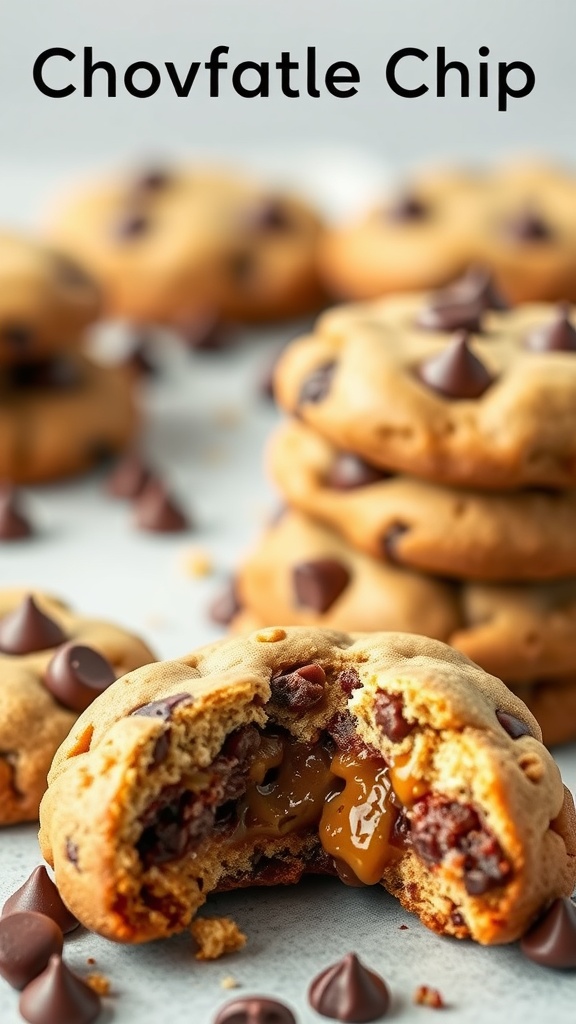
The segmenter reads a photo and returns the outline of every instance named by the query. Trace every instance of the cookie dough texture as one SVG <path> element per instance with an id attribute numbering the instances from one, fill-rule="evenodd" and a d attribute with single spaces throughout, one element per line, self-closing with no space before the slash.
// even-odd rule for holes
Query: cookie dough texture
<path id="1" fill-rule="evenodd" d="M 67 353 L 63 382 L 36 379 L 18 382 L 0 368 L 0 477 L 18 483 L 37 483 L 87 471 L 104 458 L 126 447 L 135 436 L 139 419 L 136 404 L 134 372 L 127 366 L 103 366 L 79 354 Z"/>
<path id="2" fill-rule="evenodd" d="M 42 359 L 76 346 L 83 333 L 99 312 L 100 298 L 97 286 L 75 262 L 50 248 L 18 234 L 2 231 L 0 235 L 0 367 Z"/>
<path id="3" fill-rule="evenodd" d="M 478 398 L 449 398 L 419 379 L 420 367 L 446 350 L 454 335 L 420 327 L 416 321 L 432 297 L 424 295 L 391 298 L 369 304 L 343 307 L 321 316 L 313 333 L 292 343 L 280 358 L 275 377 L 276 396 L 282 408 L 298 416 L 341 449 L 355 452 L 373 465 L 442 483 L 465 487 L 505 490 L 524 487 L 571 488 L 576 484 L 576 353 L 572 351 L 534 351 L 525 342 L 534 331 L 550 327 L 557 315 L 554 307 L 536 303 L 508 311 L 484 310 L 481 332 L 469 334 L 469 347 L 494 380 Z M 310 378 L 322 376 L 321 393 L 310 400 Z"/>
<path id="4" fill-rule="evenodd" d="M 518 939 L 541 909 L 557 896 L 570 893 L 576 880 L 574 807 L 553 760 L 541 743 L 539 727 L 524 705 L 502 684 L 456 652 L 433 640 L 401 634 L 352 635 L 319 628 L 274 628 L 213 644 L 180 661 L 147 666 L 122 678 L 83 714 L 55 758 L 41 812 L 41 846 L 66 903 L 86 926 L 116 940 L 139 943 L 185 929 L 211 890 L 258 881 L 257 864 L 273 862 L 284 881 L 297 879 L 320 852 L 314 828 L 237 844 L 226 841 L 226 828 L 206 829 L 182 856 L 147 865 L 137 853 L 143 825 L 167 788 L 202 793 L 210 782 L 210 769 L 230 734 L 246 726 L 280 726 L 298 742 L 315 743 L 338 714 L 348 719 L 361 746 L 368 744 L 390 765 L 401 763 L 434 799 L 474 807 L 484 830 L 498 844 L 508 867 L 505 878 L 482 894 L 471 895 L 463 882 L 466 859 L 449 850 L 433 863 L 425 861 L 409 843 L 387 864 L 381 882 L 433 930 L 491 944 Z M 270 680 L 279 672 L 311 663 L 322 668 L 326 681 L 321 703 L 296 713 L 274 701 Z M 375 707 L 382 698 L 398 701 L 409 729 L 402 742 L 393 742 L 376 722 Z M 193 699 L 173 706 L 169 718 L 132 712 L 143 705 L 185 693 Z M 511 715 L 524 734 L 513 740 L 495 714 Z M 341 672 L 356 672 L 361 685 L 345 692 Z M 416 811 L 407 811 L 409 828 Z M 158 759 L 159 742 L 165 755 Z"/>
<path id="5" fill-rule="evenodd" d="M 287 503 L 338 532 L 347 542 L 375 558 L 430 573 L 467 580 L 509 581 L 557 579 L 576 575 L 576 489 L 563 492 L 529 490 L 505 493 L 449 488 L 401 474 L 383 474 L 360 486 L 341 488 L 332 483 L 331 475 L 337 473 L 342 453 L 327 440 L 298 421 L 288 421 L 279 428 L 269 444 L 267 460 L 271 475 Z"/>
<path id="6" fill-rule="evenodd" d="M 77 714 L 58 703 L 42 682 L 44 672 L 55 653 L 55 648 L 24 655 L 10 655 L 0 652 L 0 671 L 2 679 L 0 690 L 0 825 L 36 820 L 41 798 L 46 788 L 48 771 L 54 754 L 78 718 Z M 118 676 L 153 659 L 153 654 L 140 639 L 116 625 L 76 615 L 67 605 L 55 598 L 41 593 L 33 593 L 34 598 L 40 609 L 59 625 L 67 639 L 94 649 L 108 660 Z M 0 591 L 0 619 L 20 605 L 29 591 L 10 589 Z"/>
<path id="7" fill-rule="evenodd" d="M 317 246 L 323 229 L 316 213 L 298 198 L 282 192 L 272 193 L 255 181 L 220 169 L 198 168 L 176 168 L 172 170 L 152 171 L 98 182 L 70 200 L 68 196 L 52 219 L 49 236 L 68 253 L 83 260 L 103 287 L 107 314 L 144 323 L 159 323 L 182 329 L 199 317 L 214 314 L 226 320 L 257 321 L 287 317 L 318 309 L 323 297 L 316 266 Z"/>
<path id="8" fill-rule="evenodd" d="M 440 287 L 448 283 L 473 264 L 481 264 L 491 270 L 498 286 L 510 301 L 576 300 L 576 175 L 547 165 L 512 163 L 488 173 L 443 168 L 420 175 L 359 220 L 337 227 L 328 233 L 321 250 L 321 268 L 329 290 L 342 298 L 367 299 L 394 292 Z"/>

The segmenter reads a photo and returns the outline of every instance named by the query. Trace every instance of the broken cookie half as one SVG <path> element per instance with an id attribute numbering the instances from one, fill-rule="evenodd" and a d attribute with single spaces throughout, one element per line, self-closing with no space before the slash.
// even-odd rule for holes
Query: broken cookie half
<path id="1" fill-rule="evenodd" d="M 393 633 L 355 635 L 310 628 L 272 628 L 213 644 L 179 661 L 149 665 L 118 680 L 83 713 L 55 758 L 41 812 L 41 845 L 65 902 L 84 925 L 117 941 L 142 942 L 184 930 L 210 893 L 245 886 L 295 882 L 305 873 L 336 875 L 352 886 L 382 884 L 434 931 L 491 944 L 516 940 L 554 898 L 571 894 L 576 878 L 576 820 L 573 802 L 527 708 L 503 684 L 442 643 L 417 636 Z"/>

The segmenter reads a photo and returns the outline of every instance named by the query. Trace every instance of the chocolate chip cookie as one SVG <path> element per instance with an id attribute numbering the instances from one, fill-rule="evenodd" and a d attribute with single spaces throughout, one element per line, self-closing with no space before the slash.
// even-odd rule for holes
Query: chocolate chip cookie
<path id="1" fill-rule="evenodd" d="M 502 493 L 451 488 L 378 469 L 351 452 L 343 452 L 299 421 L 290 421 L 282 425 L 270 441 L 267 458 L 272 476 L 287 503 L 339 532 L 350 544 L 376 558 L 407 567 L 454 578 L 491 581 L 533 581 L 576 576 L 576 490 L 559 491 L 528 489 L 523 491 Z"/>
<path id="2" fill-rule="evenodd" d="M 35 820 L 53 756 L 79 715 L 100 692 L 125 672 L 153 660 L 153 655 L 141 640 L 116 625 L 77 616 L 62 602 L 51 596 L 15 590 L 0 590 L 0 668 L 2 679 L 0 690 L 0 825 Z"/>
<path id="3" fill-rule="evenodd" d="M 2 232 L 0 236 L 0 367 L 41 360 L 77 345 L 83 332 L 99 313 L 100 298 L 96 285 L 76 262 L 43 245 L 17 234 Z"/>
<path id="4" fill-rule="evenodd" d="M 316 267 L 316 252 L 322 228 L 319 218 L 302 200 L 283 192 L 271 192 L 258 183 L 226 171 L 197 168 L 175 168 L 171 170 L 153 170 L 98 183 L 71 201 L 68 196 L 51 228 L 50 235 L 66 251 L 83 261 L 103 287 L 107 314 L 138 322 L 166 324 L 184 332 L 197 330 L 198 322 L 212 316 L 234 321 L 261 321 L 293 316 L 318 308 L 323 298 Z"/>
<path id="5" fill-rule="evenodd" d="M 434 931 L 490 944 L 515 941 L 554 898 L 570 894 L 576 880 L 576 822 L 573 802 L 528 710 L 504 685 L 443 644 L 407 634 L 352 635 L 320 629 L 276 627 L 214 644 L 178 661 L 147 666 L 119 680 L 82 715 L 56 756 L 41 810 L 40 843 L 66 904 L 84 925 L 112 939 L 131 943 L 152 940 L 185 929 L 210 892 L 250 885 L 296 882 L 305 871 L 338 875 L 350 885 L 382 884 Z"/>
<path id="6" fill-rule="evenodd" d="M 128 367 L 100 365 L 80 354 L 69 352 L 61 359 L 0 370 L 0 478 L 19 483 L 37 483 L 89 470 L 103 458 L 123 449 L 134 438 L 138 425 L 134 374 Z"/>
<path id="7" fill-rule="evenodd" d="M 441 287 L 475 263 L 481 263 L 494 274 L 497 284 L 512 302 L 535 301 L 576 300 L 576 175 L 558 168 L 536 164 L 510 164 L 486 173 L 444 169 L 423 174 L 389 196 L 387 200 L 358 221 L 335 228 L 327 234 L 321 249 L 321 267 L 329 290 L 342 298 L 367 299 L 395 292 Z"/>
<path id="8" fill-rule="evenodd" d="M 390 298 L 371 304 L 343 307 L 321 317 L 313 334 L 292 343 L 280 358 L 275 379 L 278 402 L 344 450 L 353 452 L 375 466 L 457 486 L 504 490 L 526 487 L 570 488 L 576 485 L 576 333 L 569 308 L 538 304 L 504 310 L 488 279 L 475 274 L 444 293 Z"/>

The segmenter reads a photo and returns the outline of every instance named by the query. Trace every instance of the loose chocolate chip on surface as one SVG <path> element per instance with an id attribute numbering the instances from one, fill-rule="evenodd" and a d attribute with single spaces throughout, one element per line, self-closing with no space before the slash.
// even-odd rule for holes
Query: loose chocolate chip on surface
<path id="1" fill-rule="evenodd" d="M 570 319 L 570 306 L 562 304 L 553 320 L 547 324 L 531 332 L 526 339 L 526 348 L 535 352 L 576 352 L 576 331 Z"/>
<path id="2" fill-rule="evenodd" d="M 322 613 L 329 609 L 346 588 L 350 580 L 350 574 L 347 568 L 338 561 L 330 558 L 325 558 L 302 563 L 294 567 L 292 574 L 294 592 L 298 605 Z"/>
<path id="3" fill-rule="evenodd" d="M 25 988 L 20 998 L 19 1009 L 23 1018 L 31 1024 L 90 1024 L 98 1017 L 101 1007 L 100 997 L 86 984 L 69 970 L 59 955 L 53 955 L 44 971 Z"/>
<path id="4" fill-rule="evenodd" d="M 174 695 L 148 703 L 137 708 L 129 713 L 133 716 L 142 716 L 155 718 L 165 722 L 169 721 L 172 715 L 172 711 L 179 705 L 193 703 L 193 697 L 188 693 L 179 693 Z"/>
<path id="5" fill-rule="evenodd" d="M 517 718 L 515 716 L 501 710 L 496 710 L 496 716 L 499 722 L 512 739 L 516 739 L 526 735 L 531 736 L 534 735 L 528 725 Z"/>
<path id="6" fill-rule="evenodd" d="M 127 213 L 117 221 L 114 227 L 114 234 L 117 239 L 124 241 L 130 241 L 139 238 L 148 233 L 150 227 L 150 223 L 148 219 L 144 214 L 138 213 Z"/>
<path id="7" fill-rule="evenodd" d="M 129 452 L 117 464 L 106 482 L 106 492 L 113 497 L 133 499 L 140 495 L 151 478 L 151 472 L 137 452 Z"/>
<path id="8" fill-rule="evenodd" d="M 53 657 L 46 669 L 43 681 L 45 686 L 60 703 L 74 711 L 80 713 L 86 709 L 96 697 L 115 681 L 116 675 L 111 665 L 101 654 L 89 647 L 69 642 L 61 647 Z"/>
<path id="9" fill-rule="evenodd" d="M 311 709 L 320 703 L 324 697 L 326 682 L 326 676 L 322 667 L 316 663 L 286 671 L 272 677 L 270 683 L 272 700 L 278 706 L 288 708 L 293 711 L 304 712 Z"/>
<path id="10" fill-rule="evenodd" d="M 505 223 L 505 233 L 513 240 L 519 242 L 541 243 L 552 241 L 554 233 L 551 227 L 540 213 L 534 209 L 527 207 Z"/>
<path id="11" fill-rule="evenodd" d="M 415 221 L 421 221 L 427 219 L 430 214 L 430 210 L 426 203 L 416 195 L 409 192 L 406 192 L 397 197 L 385 210 L 385 216 L 387 220 L 400 223 Z"/>
<path id="12" fill-rule="evenodd" d="M 28 595 L 16 609 L 0 620 L 0 649 L 3 653 L 19 655 L 27 654 L 52 648 L 58 646 L 66 641 L 66 637 L 59 625 L 40 610 L 32 596 Z"/>
<path id="13" fill-rule="evenodd" d="M 137 498 L 134 507 L 136 525 L 140 529 L 152 532 L 181 532 L 190 528 L 189 520 L 168 492 L 163 482 L 157 479 L 150 479 Z"/>
<path id="14" fill-rule="evenodd" d="M 414 729 L 414 723 L 409 723 L 404 717 L 403 712 L 404 708 L 402 696 L 398 694 L 390 694 L 382 691 L 376 694 L 374 701 L 374 714 L 376 723 L 391 742 L 400 742 Z"/>
<path id="15" fill-rule="evenodd" d="M 304 381 L 301 387 L 298 399 L 299 404 L 314 403 L 322 401 L 328 394 L 337 365 L 335 361 L 331 361 L 316 368 Z"/>
<path id="16" fill-rule="evenodd" d="M 562 969 L 576 968 L 576 907 L 571 899 L 561 898 L 555 900 L 547 911 L 524 936 L 521 941 L 521 949 L 524 955 L 536 963 L 549 967 Z"/>
<path id="17" fill-rule="evenodd" d="M 377 1020 L 386 1014 L 390 1005 L 390 992 L 384 980 L 377 974 L 367 969 L 354 953 L 349 953 L 338 962 L 320 973 L 313 981 L 309 989 L 308 997 L 312 1008 L 322 1015 L 339 1021 L 363 1024 Z"/>
<path id="18" fill-rule="evenodd" d="M 30 523 L 20 510 L 19 493 L 12 485 L 0 485 L 0 540 L 14 540 L 21 539 L 31 536 L 33 531 Z"/>
<path id="19" fill-rule="evenodd" d="M 209 607 L 209 615 L 211 620 L 219 625 L 228 626 L 242 609 L 238 598 L 237 589 L 234 580 L 230 580 L 218 595 L 214 598 Z"/>
<path id="20" fill-rule="evenodd" d="M 398 540 L 409 531 L 409 527 L 401 522 L 397 522 L 390 525 L 381 540 L 381 549 L 387 560 L 393 564 L 400 564 L 401 560 L 398 550 Z"/>
<path id="21" fill-rule="evenodd" d="M 337 490 L 350 490 L 369 485 L 382 480 L 391 475 L 372 466 L 356 455 L 348 452 L 340 452 L 333 461 L 326 479 L 327 485 Z"/>
<path id="22" fill-rule="evenodd" d="M 472 351 L 469 346 L 469 339 L 467 333 L 463 331 L 458 333 L 445 349 L 422 364 L 418 370 L 420 379 L 433 390 L 448 398 L 459 399 L 471 399 L 480 397 L 488 388 L 493 383 L 493 379 L 484 365 Z"/>
<path id="23" fill-rule="evenodd" d="M 53 920 L 42 914 L 31 912 L 19 912 L 0 918 L 0 975 L 14 988 L 21 989 L 45 969 L 51 956 L 62 952 L 63 944 L 63 932 Z"/>
<path id="24" fill-rule="evenodd" d="M 286 1005 L 275 1000 L 263 997 L 252 996 L 235 999 L 225 1005 L 218 1013 L 214 1019 L 214 1024 L 296 1024 L 296 1017 Z"/>
<path id="25" fill-rule="evenodd" d="M 5 903 L 2 910 L 2 917 L 18 912 L 30 911 L 45 915 L 55 921 L 63 932 L 67 933 L 75 929 L 79 923 L 66 907 L 55 884 L 49 877 L 45 867 L 41 865 L 36 868 L 25 882 Z"/>

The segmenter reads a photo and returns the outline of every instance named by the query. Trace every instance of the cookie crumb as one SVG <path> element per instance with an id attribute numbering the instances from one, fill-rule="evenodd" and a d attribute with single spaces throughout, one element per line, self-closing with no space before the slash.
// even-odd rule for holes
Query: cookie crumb
<path id="1" fill-rule="evenodd" d="M 185 552 L 183 564 L 186 574 L 194 578 L 199 578 L 208 576 L 212 574 L 214 570 L 213 560 L 207 552 L 199 548 L 195 548 Z"/>
<path id="2" fill-rule="evenodd" d="M 95 992 L 102 997 L 109 996 L 111 989 L 111 984 L 108 978 L 100 973 L 91 973 L 84 979 L 86 984 Z"/>
<path id="3" fill-rule="evenodd" d="M 91 957 L 88 957 L 86 960 L 87 965 L 94 965 L 97 963 L 96 962 L 95 958 Z"/>
<path id="4" fill-rule="evenodd" d="M 399 930 L 408 930 L 408 926 L 406 924 L 402 924 L 399 926 Z"/>
<path id="5" fill-rule="evenodd" d="M 214 960 L 226 954 L 235 952 L 243 948 L 246 943 L 247 939 L 232 919 L 226 917 L 220 918 L 215 917 L 211 918 L 199 918 L 192 922 L 190 929 L 191 933 L 199 948 L 195 956 L 198 961 Z"/>
<path id="6" fill-rule="evenodd" d="M 413 998 L 413 1002 L 418 1005 L 426 1006 L 435 1009 L 444 1009 L 446 1005 L 440 992 L 435 988 L 425 985 L 420 985 L 415 991 Z"/>
<path id="7" fill-rule="evenodd" d="M 239 983 L 232 975 L 227 975 L 222 978 L 220 982 L 220 986 L 222 989 L 229 990 L 234 989 L 239 987 Z"/>

